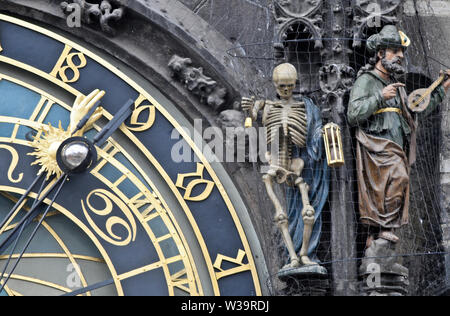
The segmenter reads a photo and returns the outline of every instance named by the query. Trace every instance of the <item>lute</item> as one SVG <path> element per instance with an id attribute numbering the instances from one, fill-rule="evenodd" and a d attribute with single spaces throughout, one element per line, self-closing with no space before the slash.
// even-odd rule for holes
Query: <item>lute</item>
<path id="1" fill-rule="evenodd" d="M 431 101 L 431 95 L 435 89 L 439 87 L 448 77 L 444 72 L 429 88 L 423 89 L 418 89 L 414 91 L 409 95 L 408 100 L 408 106 L 411 111 L 418 113 L 425 111 L 428 107 Z"/>

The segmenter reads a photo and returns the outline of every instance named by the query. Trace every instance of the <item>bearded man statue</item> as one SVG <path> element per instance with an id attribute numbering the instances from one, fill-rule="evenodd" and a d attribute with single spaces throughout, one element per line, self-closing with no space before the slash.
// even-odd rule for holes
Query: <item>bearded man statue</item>
<path id="1" fill-rule="evenodd" d="M 409 182 L 411 166 L 416 162 L 416 121 L 408 107 L 408 102 L 404 84 L 396 81 L 396 75 L 405 74 L 404 61 L 404 54 L 410 43 L 409 38 L 394 25 L 388 25 L 383 28 L 381 32 L 369 38 L 367 42 L 367 49 L 376 56 L 376 62 L 373 69 L 364 69 L 355 83 L 351 93 L 348 111 L 348 121 L 350 125 L 357 127 L 356 135 L 357 143 L 357 171 L 359 195 L 359 206 L 361 222 L 369 227 L 369 234 L 366 247 L 369 248 L 374 240 L 381 239 L 395 244 L 400 240 L 395 234 L 395 230 L 407 224 L 409 220 L 410 186 Z M 420 115 L 425 116 L 433 112 L 444 99 L 447 92 L 450 87 L 450 79 L 442 83 L 432 94 L 430 104 Z"/>

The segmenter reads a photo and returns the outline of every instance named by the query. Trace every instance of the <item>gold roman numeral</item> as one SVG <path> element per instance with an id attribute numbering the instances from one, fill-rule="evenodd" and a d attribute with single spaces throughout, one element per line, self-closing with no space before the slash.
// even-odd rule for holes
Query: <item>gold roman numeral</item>
<path id="1" fill-rule="evenodd" d="M 133 208 L 137 209 L 142 216 L 145 222 L 147 222 L 161 215 L 158 211 L 162 209 L 161 202 L 155 194 L 148 192 L 140 192 L 135 196 L 130 199 L 128 205 Z M 157 212 L 152 212 L 155 211 Z"/>
<path id="2" fill-rule="evenodd" d="M 41 98 L 34 110 L 29 119 L 30 121 L 34 121 L 42 124 L 55 102 L 43 96 L 41 96 Z M 19 129 L 21 125 L 20 123 L 16 123 L 13 129 L 10 139 L 11 142 L 14 142 L 16 140 Z"/>
<path id="3" fill-rule="evenodd" d="M 100 170 L 108 163 L 108 159 L 110 158 L 114 158 L 115 155 L 120 152 L 120 149 L 119 149 L 112 144 L 111 142 L 107 142 L 105 146 L 104 145 L 103 150 L 108 156 L 103 158 L 102 160 L 98 162 L 94 169 L 93 169 L 91 173 L 95 175 L 98 175 Z"/>
<path id="4" fill-rule="evenodd" d="M 189 287 L 189 281 L 187 277 L 186 269 L 183 269 L 178 272 L 174 274 L 171 275 L 171 285 L 187 293 L 191 293 L 191 289 Z"/>
<path id="5" fill-rule="evenodd" d="M 235 258 L 228 257 L 221 254 L 218 255 L 213 266 L 216 269 L 220 272 L 216 272 L 216 276 L 217 280 L 218 280 L 225 277 L 236 274 L 246 271 L 250 270 L 250 265 L 248 264 L 244 264 L 243 261 L 246 255 L 245 251 L 239 249 L 237 257 Z M 224 260 L 237 265 L 236 267 L 225 270 L 222 268 L 222 264 Z"/>
<path id="6" fill-rule="evenodd" d="M 55 102 L 43 96 L 41 96 L 41 98 L 31 116 L 30 115 L 30 120 L 35 121 L 42 124 Z"/>

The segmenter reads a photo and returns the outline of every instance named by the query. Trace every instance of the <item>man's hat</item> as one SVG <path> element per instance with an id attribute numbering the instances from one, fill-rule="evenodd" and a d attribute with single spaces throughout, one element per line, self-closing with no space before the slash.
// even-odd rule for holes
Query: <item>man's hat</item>
<path id="1" fill-rule="evenodd" d="M 404 32 L 398 30 L 396 26 L 392 25 L 387 25 L 382 29 L 380 33 L 371 36 L 367 41 L 367 48 L 369 52 L 373 54 L 377 53 L 380 49 L 391 48 L 401 48 L 405 49 L 410 46 L 411 42 Z"/>

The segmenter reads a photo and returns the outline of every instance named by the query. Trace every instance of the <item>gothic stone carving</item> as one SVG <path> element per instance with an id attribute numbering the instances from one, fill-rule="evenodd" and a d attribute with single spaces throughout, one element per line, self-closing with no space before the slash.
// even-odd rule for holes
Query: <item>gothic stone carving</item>
<path id="1" fill-rule="evenodd" d="M 192 66 L 192 60 L 189 58 L 183 58 L 175 54 L 170 60 L 168 66 L 171 71 L 171 76 L 181 81 L 190 92 L 199 97 L 201 102 L 210 106 L 216 111 L 222 108 L 226 101 L 225 98 L 227 94 L 227 90 L 224 88 L 218 85 L 218 83 L 203 73 L 203 67 L 196 68 Z"/>
<path id="2" fill-rule="evenodd" d="M 283 43 L 288 37 L 287 33 L 293 31 L 292 27 L 297 24 L 305 25 L 305 31 L 310 32 L 315 40 L 315 48 L 319 49 L 323 47 L 322 38 L 323 33 L 322 28 L 322 19 L 321 10 L 323 2 L 322 0 L 308 0 L 304 1 L 286 0 L 276 0 L 274 3 L 274 13 L 278 24 L 276 28 L 275 43 L 274 48 L 278 59 L 285 59 L 285 47 Z"/>
<path id="3" fill-rule="evenodd" d="M 117 5 L 115 5 L 113 1 L 107 0 L 102 0 L 100 4 L 96 3 L 91 3 L 84 0 L 69 0 L 61 3 L 61 7 L 66 15 L 70 14 L 75 10 L 75 6 L 78 5 L 81 11 L 82 22 L 89 25 L 93 24 L 98 21 L 103 32 L 107 33 L 109 35 L 113 36 L 116 34 L 116 30 L 111 26 L 111 22 L 115 21 L 116 22 L 120 20 L 123 16 L 125 11 L 124 7 Z"/>
<path id="4" fill-rule="evenodd" d="M 354 0 L 354 21 L 353 34 L 354 40 L 353 47 L 356 48 L 360 47 L 362 43 L 361 39 L 364 39 L 364 31 L 368 28 L 378 28 L 386 24 L 396 24 L 399 22 L 398 15 L 400 9 L 401 9 L 403 1 L 401 0 Z"/>

